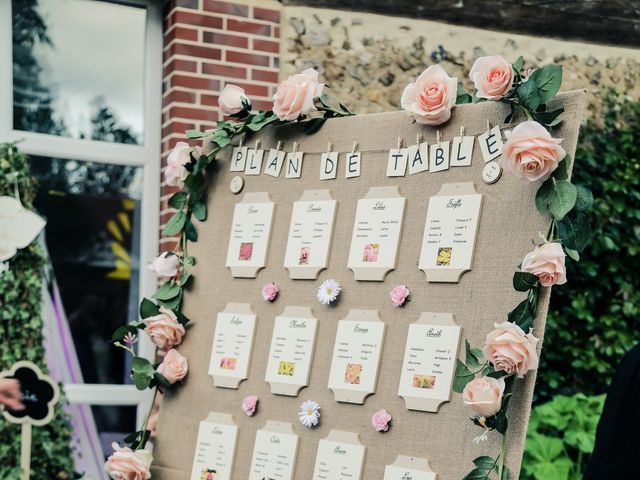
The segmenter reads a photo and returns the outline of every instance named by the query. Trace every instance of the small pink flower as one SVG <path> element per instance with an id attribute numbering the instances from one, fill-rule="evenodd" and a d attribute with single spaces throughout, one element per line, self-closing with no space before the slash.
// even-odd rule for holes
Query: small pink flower
<path id="1" fill-rule="evenodd" d="M 410 293 L 408 288 L 404 285 L 396 285 L 392 290 L 390 294 L 391 299 L 392 303 L 395 307 L 399 307 L 403 305 Z"/>
<path id="2" fill-rule="evenodd" d="M 504 393 L 505 385 L 504 378 L 481 377 L 473 380 L 465 385 L 462 396 L 464 405 L 471 409 L 478 417 L 490 417 L 499 412 L 502 406 L 502 398 Z"/>
<path id="3" fill-rule="evenodd" d="M 565 254 L 560 243 L 555 242 L 543 244 L 537 247 L 531 252 L 525 256 L 522 262 L 521 270 L 537 276 L 542 286 L 548 287 L 554 285 L 561 285 L 567 282 L 565 263 Z"/>
<path id="4" fill-rule="evenodd" d="M 184 379 L 188 372 L 188 364 L 187 359 L 176 350 L 174 349 L 170 349 L 165 356 L 163 362 L 158 366 L 157 371 L 165 377 L 169 382 L 171 384 Z"/>
<path id="5" fill-rule="evenodd" d="M 278 295 L 279 289 L 275 283 L 269 282 L 264 285 L 261 290 L 261 294 L 264 300 L 270 302 L 274 301 L 277 295 Z"/>
<path id="6" fill-rule="evenodd" d="M 158 277 L 159 281 L 164 282 L 177 275 L 180 264 L 180 257 L 172 252 L 166 251 L 163 252 L 155 259 L 148 264 L 148 269 Z"/>
<path id="7" fill-rule="evenodd" d="M 125 344 L 131 344 L 129 345 L 135 344 L 138 340 L 138 335 L 131 332 L 129 332 L 122 339 Z"/>
<path id="8" fill-rule="evenodd" d="M 380 409 L 372 415 L 371 422 L 376 431 L 381 432 L 385 432 L 389 429 L 389 424 L 392 418 L 390 414 L 384 409 Z"/>
<path id="9" fill-rule="evenodd" d="M 412 83 L 408 84 L 404 89 L 401 100 L 401 107 L 413 115 L 417 123 L 432 125 L 439 125 L 450 119 L 452 109 L 455 105 L 457 92 L 457 78 L 450 77 L 441 66 L 436 64 L 429 67 Z"/>
<path id="10" fill-rule="evenodd" d="M 114 452 L 107 460 L 104 466 L 105 471 L 110 478 L 114 480 L 148 480 L 151 478 L 150 467 L 152 460 L 152 454 L 147 450 L 137 450 L 133 451 L 129 448 L 121 448 L 115 441 L 112 445 Z"/>
<path id="11" fill-rule="evenodd" d="M 254 415 L 256 410 L 258 399 L 257 395 L 248 395 L 243 399 L 242 404 L 242 409 L 245 414 L 250 417 Z"/>
<path id="12" fill-rule="evenodd" d="M 227 84 L 219 95 L 218 103 L 219 109 L 223 116 L 227 116 L 236 115 L 246 109 L 250 110 L 251 106 L 250 102 L 246 95 L 245 90 L 235 85 Z"/>
<path id="13" fill-rule="evenodd" d="M 511 89 L 515 73 L 511 65 L 499 54 L 494 56 L 487 56 L 478 58 L 474 63 L 470 71 L 469 77 L 474 83 L 477 90 L 476 97 L 492 100 L 498 100 L 506 96 Z"/>
<path id="14" fill-rule="evenodd" d="M 273 99 L 273 112 L 281 120 L 292 121 L 303 115 L 317 110 L 314 104 L 314 99 L 322 94 L 324 85 L 318 82 L 318 72 L 310 68 L 290 77 L 279 85 Z"/>
<path id="15" fill-rule="evenodd" d="M 526 372 L 537 368 L 539 361 L 536 346 L 539 339 L 533 336 L 531 332 L 525 333 L 517 324 L 506 321 L 499 324 L 495 324 L 495 329 L 487 335 L 483 351 L 484 356 L 493 366 L 496 371 L 504 371 L 509 375 L 516 374 L 518 378 L 522 378 Z"/>

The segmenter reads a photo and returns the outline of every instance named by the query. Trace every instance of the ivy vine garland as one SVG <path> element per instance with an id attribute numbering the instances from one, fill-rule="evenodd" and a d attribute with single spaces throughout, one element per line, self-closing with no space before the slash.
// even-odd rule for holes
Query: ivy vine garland
<path id="1" fill-rule="evenodd" d="M 205 196 L 207 181 L 207 169 L 221 150 L 230 145 L 234 137 L 257 132 L 268 126 L 304 121 L 304 131 L 309 134 L 316 132 L 328 118 L 355 115 L 343 104 L 331 106 L 328 96 L 323 93 L 315 71 L 308 70 L 283 82 L 276 93 L 273 110 L 251 113 L 251 103 L 239 87 L 227 86 L 220 96 L 220 109 L 230 120 L 218 122 L 216 129 L 206 132 L 191 130 L 186 132 L 188 139 L 202 139 L 202 146 L 190 149 L 186 143 L 171 152 L 169 165 L 173 170 L 172 181 L 182 189 L 170 198 L 169 203 L 177 211 L 165 225 L 164 234 L 170 236 L 179 235 L 179 240 L 173 252 L 162 252 L 161 257 L 176 264 L 164 274 L 167 281 L 158 288 L 152 299 L 144 298 L 140 305 L 141 321 L 117 328 L 112 337 L 115 346 L 128 350 L 133 355 L 131 377 L 137 389 L 168 388 L 186 374 L 186 361 L 181 375 L 166 375 L 167 368 L 136 355 L 131 346 L 139 330 L 145 330 L 161 350 L 167 350 L 180 343 L 189 319 L 181 312 L 184 292 L 192 278 L 190 268 L 197 262 L 188 252 L 188 243 L 197 241 L 198 235 L 193 219 L 205 222 L 207 215 Z M 483 79 L 471 72 L 477 90 L 471 96 L 455 79 L 449 78 L 439 66 L 435 75 L 445 76 L 445 81 L 454 85 L 453 91 L 445 91 L 442 95 L 453 99 L 446 112 L 417 112 L 406 107 L 403 94 L 403 107 L 413 112 L 417 122 L 435 125 L 447 121 L 453 104 L 475 103 L 485 101 L 502 101 L 511 105 L 511 111 L 504 122 L 510 122 L 516 112 L 523 112 L 528 119 L 549 128 L 561 123 L 562 108 L 549 111 L 547 105 L 559 90 L 562 78 L 562 66 L 548 65 L 530 72 L 523 71 L 524 60 L 521 56 L 511 65 L 500 56 L 477 59 L 497 65 Z M 589 240 L 590 228 L 585 212 L 594 200 L 588 188 L 570 183 L 568 171 L 570 160 L 567 155 L 558 165 L 538 189 L 535 201 L 541 215 L 551 214 L 552 222 L 542 245 L 553 245 L 576 262 Z M 491 415 L 483 416 L 477 415 L 470 419 L 484 431 L 475 441 L 486 439 L 489 432 L 496 431 L 503 435 L 501 451 L 495 456 L 481 456 L 474 460 L 475 467 L 464 478 L 470 480 L 507 479 L 509 474 L 505 464 L 505 435 L 508 427 L 507 412 L 516 373 L 521 377 L 524 372 L 508 371 L 486 358 L 482 350 L 465 342 L 465 361 L 457 360 L 453 389 L 461 394 L 470 382 L 484 377 L 497 380 L 501 386 L 499 410 Z M 510 312 L 504 325 L 530 340 L 535 350 L 535 338 L 529 333 L 536 316 L 539 296 L 544 283 L 539 275 L 518 268 L 513 277 L 514 289 L 527 294 L 525 299 Z M 294 117 L 282 109 L 282 99 L 288 88 L 307 88 L 310 83 L 318 91 L 306 108 L 299 109 Z M 150 434 L 147 428 L 148 417 L 142 429 L 129 435 L 124 441 L 133 451 L 144 449 Z M 237 104 L 236 108 L 223 103 L 223 97 Z M 162 323 L 163 329 L 153 328 L 155 322 Z M 502 94 L 495 95 L 496 89 L 502 89 Z M 416 89 L 416 83 L 406 88 Z"/>

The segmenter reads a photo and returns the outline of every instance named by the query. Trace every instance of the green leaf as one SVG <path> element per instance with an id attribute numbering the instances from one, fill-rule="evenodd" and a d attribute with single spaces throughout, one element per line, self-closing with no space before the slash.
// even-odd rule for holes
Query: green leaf
<path id="1" fill-rule="evenodd" d="M 512 64 L 512 66 L 515 72 L 520 73 L 524 64 L 524 58 L 523 56 L 519 56 L 516 61 Z"/>
<path id="2" fill-rule="evenodd" d="M 551 177 L 543 183 L 536 193 L 535 203 L 538 210 L 542 214 L 551 213 L 554 218 L 561 220 L 568 212 L 572 210 L 576 203 L 577 197 L 577 188 L 567 180 L 561 180 Z"/>
<path id="3" fill-rule="evenodd" d="M 153 379 L 155 371 L 152 364 L 147 359 L 136 356 L 132 360 L 132 379 L 135 385 L 138 390 L 143 390 L 149 387 L 150 384 Z"/>
<path id="4" fill-rule="evenodd" d="M 560 240 L 564 247 L 581 253 L 588 243 L 591 235 L 591 228 L 587 216 L 582 212 L 578 211 L 574 211 L 556 223 L 556 237 Z"/>
<path id="5" fill-rule="evenodd" d="M 137 324 L 129 324 L 127 325 L 121 326 L 116 329 L 112 335 L 111 340 L 112 342 L 116 342 L 121 340 L 129 333 L 133 334 L 137 334 L 138 329 Z"/>
<path id="6" fill-rule="evenodd" d="M 569 176 L 568 172 L 568 168 L 570 163 L 570 158 L 567 154 L 558 164 L 557 168 L 553 172 L 551 176 L 557 180 L 568 180 Z"/>
<path id="7" fill-rule="evenodd" d="M 169 236 L 174 235 L 181 231 L 184 227 L 187 217 L 183 211 L 179 211 L 174 214 L 169 220 L 165 226 L 164 230 L 164 234 Z"/>
<path id="8" fill-rule="evenodd" d="M 540 106 L 541 102 L 539 91 L 536 84 L 529 79 L 521 84 L 516 90 L 516 96 L 519 100 L 519 102 L 524 108 L 528 110 L 530 114 L 535 111 Z"/>
<path id="9" fill-rule="evenodd" d="M 472 97 L 464 88 L 461 82 L 458 82 L 457 90 L 456 105 L 464 104 L 468 104 L 472 103 Z"/>
<path id="10" fill-rule="evenodd" d="M 207 214 L 207 208 L 206 203 L 202 201 L 199 201 L 192 205 L 191 210 L 194 215 L 199 221 L 203 221 L 206 220 Z"/>
<path id="11" fill-rule="evenodd" d="M 517 325 L 521 327 L 524 331 L 528 331 L 533 322 L 533 312 L 532 308 L 531 303 L 528 299 L 525 299 L 516 306 L 508 315 L 508 321 Z"/>
<path id="12" fill-rule="evenodd" d="M 476 348 L 472 348 L 468 341 L 465 338 L 465 350 L 466 354 L 465 361 L 466 365 L 471 368 L 476 369 L 480 367 L 482 363 L 481 360 L 483 356 L 482 351 Z"/>
<path id="13" fill-rule="evenodd" d="M 179 285 L 173 282 L 167 282 L 158 289 L 153 296 L 159 300 L 170 300 L 174 298 L 180 294 L 181 288 Z"/>
<path id="14" fill-rule="evenodd" d="M 562 81 L 562 66 L 555 64 L 550 64 L 535 70 L 531 75 L 526 83 L 532 82 L 536 84 L 540 102 L 542 104 L 546 103 L 554 97 L 560 88 Z"/>
<path id="15" fill-rule="evenodd" d="M 196 264 L 196 260 L 195 257 L 191 256 L 184 258 L 184 264 L 188 266 L 192 266 Z"/>
<path id="16" fill-rule="evenodd" d="M 190 129 L 185 132 L 187 136 L 190 139 L 194 139 L 201 138 L 207 135 L 203 132 L 198 130 L 192 129 Z"/>
<path id="17" fill-rule="evenodd" d="M 470 472 L 464 477 L 463 476 L 463 480 L 488 480 L 488 473 L 484 470 L 476 468 Z"/>
<path id="18" fill-rule="evenodd" d="M 163 375 L 160 373 L 156 371 L 154 371 L 153 377 L 152 381 L 156 384 L 166 388 L 171 386 L 171 384 L 167 378 Z"/>
<path id="19" fill-rule="evenodd" d="M 179 323 L 185 326 L 190 322 L 190 319 L 183 314 L 182 312 L 178 311 L 174 311 L 175 314 Z"/>
<path id="20" fill-rule="evenodd" d="M 305 134 L 313 134 L 317 132 L 322 126 L 325 122 L 327 118 L 322 117 L 318 118 L 314 118 L 308 121 L 304 122 L 304 128 L 303 130 Z"/>
<path id="21" fill-rule="evenodd" d="M 536 112 L 533 114 L 533 118 L 540 123 L 548 127 L 557 126 L 562 120 L 559 116 L 564 112 L 564 108 L 560 108 L 549 112 Z"/>
<path id="22" fill-rule="evenodd" d="M 453 386 L 453 390 L 458 393 L 462 393 L 467 383 L 474 379 L 474 375 L 469 369 L 461 360 L 457 359 L 456 362 L 456 370 L 454 378 Z"/>
<path id="23" fill-rule="evenodd" d="M 575 250 L 569 248 L 565 248 L 565 251 L 570 258 L 577 262 L 581 261 L 580 260 L 580 253 Z"/>
<path id="24" fill-rule="evenodd" d="M 159 304 L 160 302 L 164 308 L 176 311 L 180 306 L 182 298 L 182 295 L 179 295 L 174 298 L 169 300 L 159 300 Z"/>
<path id="25" fill-rule="evenodd" d="M 178 210 L 182 210 L 186 202 L 188 197 L 186 192 L 181 191 L 176 193 L 168 200 L 168 205 Z"/>
<path id="26" fill-rule="evenodd" d="M 534 275 L 528 272 L 522 272 L 518 271 L 514 273 L 513 280 L 513 286 L 516 291 L 522 292 L 526 292 L 535 287 L 538 282 L 538 278 Z"/>
<path id="27" fill-rule="evenodd" d="M 140 317 L 143 319 L 154 316 L 159 314 L 159 307 L 153 302 L 147 298 L 143 298 L 140 305 Z"/>
<path id="28" fill-rule="evenodd" d="M 196 242 L 198 238 L 197 230 L 196 229 L 192 221 L 188 218 L 187 219 L 185 227 L 185 233 L 187 240 L 194 242 Z"/>
<path id="29" fill-rule="evenodd" d="M 491 470 L 496 464 L 497 463 L 495 459 L 491 457 L 487 456 L 481 456 L 473 460 L 474 465 L 478 468 L 485 470 Z"/>
<path id="30" fill-rule="evenodd" d="M 587 188 L 582 185 L 576 185 L 577 193 L 577 197 L 576 201 L 575 208 L 582 211 L 587 210 L 593 205 L 594 199 L 592 192 Z"/>
<path id="31" fill-rule="evenodd" d="M 189 272 L 185 272 L 181 277 L 179 283 L 180 286 L 183 287 L 186 285 L 192 276 L 193 275 Z"/>

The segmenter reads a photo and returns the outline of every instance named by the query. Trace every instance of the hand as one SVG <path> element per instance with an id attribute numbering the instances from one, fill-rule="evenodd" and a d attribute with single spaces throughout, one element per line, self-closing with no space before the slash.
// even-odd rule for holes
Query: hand
<path id="1" fill-rule="evenodd" d="M 21 400 L 20 384 L 18 380 L 12 379 L 0 379 L 0 405 L 2 405 L 9 410 L 13 410 L 17 411 L 25 408 Z"/>

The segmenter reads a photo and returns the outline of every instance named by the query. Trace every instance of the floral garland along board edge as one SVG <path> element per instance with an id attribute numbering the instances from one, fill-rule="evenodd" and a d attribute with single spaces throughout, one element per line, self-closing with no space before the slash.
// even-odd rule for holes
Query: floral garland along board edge
<path id="1" fill-rule="evenodd" d="M 471 421 L 483 430 L 473 442 L 481 442 L 493 431 L 502 435 L 502 448 L 496 456 L 482 456 L 475 459 L 473 469 L 463 478 L 479 480 L 494 478 L 507 480 L 510 474 L 504 464 L 508 407 L 515 380 L 538 366 L 537 341 L 531 330 L 536 314 L 541 288 L 566 283 L 566 256 L 577 262 L 590 237 L 590 228 L 586 213 L 593 202 L 591 192 L 584 187 L 570 183 L 568 172 L 570 161 L 559 140 L 552 137 L 547 129 L 561 123 L 562 108 L 549 111 L 546 105 L 558 92 L 562 79 L 562 67 L 554 64 L 525 72 L 523 56 L 510 65 L 502 56 L 489 56 L 476 59 L 469 73 L 476 90 L 472 96 L 439 65 L 431 65 L 413 82 L 406 86 L 401 99 L 402 108 L 410 113 L 417 123 L 436 126 L 448 121 L 455 105 L 499 100 L 510 104 L 511 112 L 504 121 L 508 123 L 517 111 L 524 113 L 528 119 L 508 133 L 500 162 L 504 170 L 525 181 L 540 182 L 534 202 L 540 214 L 552 216 L 551 224 L 542 244 L 526 255 L 513 277 L 513 288 L 527 295 L 488 336 L 482 350 L 465 342 L 465 360 L 457 359 L 453 390 L 459 393 L 472 414 Z M 140 305 L 140 321 L 118 328 L 111 337 L 115 346 L 125 349 L 133 356 L 131 378 L 138 389 L 152 388 L 157 392 L 180 383 L 188 373 L 188 361 L 174 347 L 181 343 L 189 320 L 181 311 L 184 290 L 192 279 L 190 269 L 197 260 L 188 254 L 188 243 L 197 241 L 198 234 L 192 219 L 205 221 L 207 216 L 205 170 L 235 136 L 258 131 L 268 126 L 304 121 L 304 132 L 314 134 L 328 118 L 354 115 L 345 105 L 331 106 L 315 70 L 309 69 L 282 82 L 276 91 L 272 110 L 251 113 L 251 104 L 243 89 L 228 84 L 219 95 L 219 110 L 230 120 L 218 122 L 216 129 L 208 132 L 187 131 L 188 138 L 202 139 L 202 145 L 192 148 L 180 141 L 169 155 L 164 175 L 168 184 L 181 189 L 168 200 L 176 212 L 165 225 L 164 235 L 179 235 L 180 240 L 173 251 L 163 252 L 148 266 L 158 277 L 160 286 L 151 299 L 145 298 Z M 125 447 L 114 444 L 114 452 L 105 463 L 105 471 L 113 478 L 150 479 L 151 454 L 145 447 L 151 435 L 148 415 L 142 429 L 124 438 Z M 148 335 L 164 358 L 159 364 L 137 356 L 133 347 L 140 329 Z M 252 399 L 251 415 L 255 410 L 257 399 Z"/>

